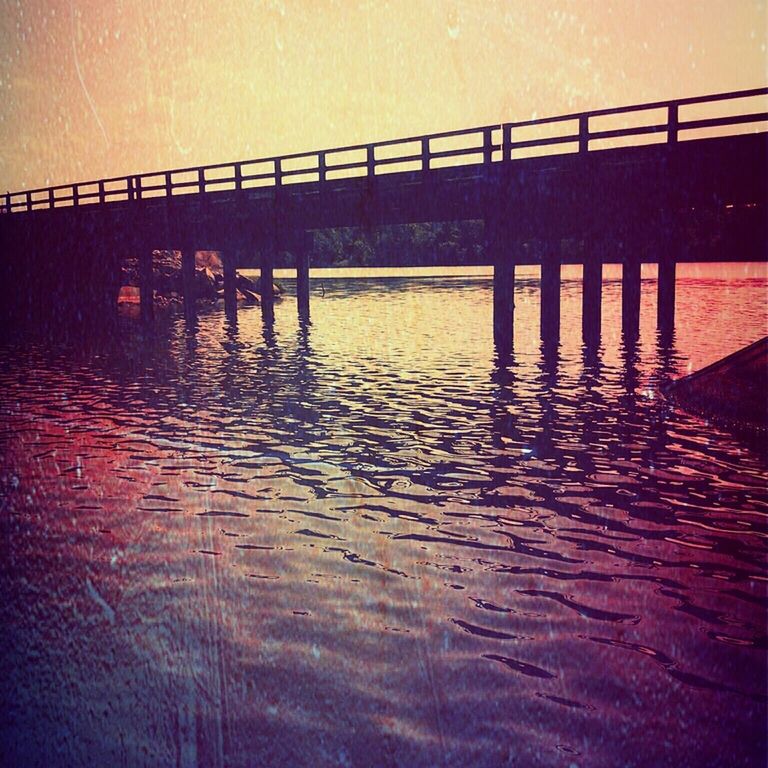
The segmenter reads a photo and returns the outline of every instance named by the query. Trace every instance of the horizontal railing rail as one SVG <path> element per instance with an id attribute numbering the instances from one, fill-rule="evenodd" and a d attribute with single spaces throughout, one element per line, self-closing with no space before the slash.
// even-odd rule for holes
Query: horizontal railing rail
<path id="1" fill-rule="evenodd" d="M 0 213 L 7 213 L 150 199 L 180 197 L 225 191 L 241 192 L 262 187 L 277 187 L 303 182 L 321 183 L 353 177 L 372 177 L 399 171 L 422 171 L 455 166 L 487 165 L 517 159 L 523 151 L 532 156 L 538 148 L 545 154 L 569 152 L 585 153 L 610 148 L 605 142 L 649 137 L 656 143 L 675 143 L 696 137 L 694 131 L 733 128 L 768 122 L 768 109 L 755 111 L 753 103 L 733 114 L 681 119 L 681 111 L 698 106 L 717 105 L 768 96 L 768 87 L 596 110 L 544 118 L 539 118 L 326 149 L 202 166 L 193 166 L 5 193 L 0 200 Z M 607 118 L 663 111 L 648 124 L 601 128 L 590 126 L 591 122 Z M 536 129 L 550 130 L 565 126 L 560 134 L 524 136 Z M 464 141 L 468 146 L 440 147 L 434 146 L 452 140 Z"/>

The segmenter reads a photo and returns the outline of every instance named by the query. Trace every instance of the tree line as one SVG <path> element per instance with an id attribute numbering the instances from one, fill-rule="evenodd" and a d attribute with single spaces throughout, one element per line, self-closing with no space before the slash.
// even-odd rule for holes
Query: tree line
<path id="1" fill-rule="evenodd" d="M 406 224 L 377 227 L 369 231 L 356 227 L 319 230 L 314 233 L 311 261 L 313 267 L 442 266 L 459 266 L 483 264 L 483 221 L 467 221 Z M 275 263 L 275 267 L 293 267 L 294 262 L 292 254 L 278 254 Z M 255 253 L 251 266 L 259 267 L 259 256 Z"/>

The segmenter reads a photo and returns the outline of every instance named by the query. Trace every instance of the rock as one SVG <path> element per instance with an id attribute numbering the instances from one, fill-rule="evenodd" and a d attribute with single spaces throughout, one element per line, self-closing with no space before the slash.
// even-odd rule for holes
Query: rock
<path id="1" fill-rule="evenodd" d="M 180 272 L 181 268 L 181 251 L 155 250 L 152 255 L 153 257 L 153 271 L 164 271 L 167 273 L 173 273 Z"/>
<path id="2" fill-rule="evenodd" d="M 243 296 L 245 301 L 249 303 L 258 304 L 260 303 L 260 299 L 259 295 L 254 292 L 247 289 L 238 290 L 238 294 Z"/>
<path id="3" fill-rule="evenodd" d="M 181 251 L 172 250 L 154 250 L 152 254 L 154 293 L 155 302 L 160 308 L 182 301 L 179 297 L 183 292 L 182 263 Z M 223 265 L 219 251 L 197 251 L 195 255 L 195 269 L 194 286 L 196 297 L 216 301 L 223 286 Z M 136 293 L 121 289 L 118 304 L 140 303 L 138 289 L 140 281 L 138 256 L 122 260 L 120 282 L 125 289 L 136 288 Z M 254 285 L 244 277 L 243 287 L 253 292 Z"/>
<path id="4" fill-rule="evenodd" d="M 273 283 L 273 293 L 274 297 L 281 297 L 284 292 L 282 287 L 278 283 Z M 255 282 L 255 291 L 261 295 L 261 277 Z"/>
<path id="5" fill-rule="evenodd" d="M 195 257 L 195 268 L 206 268 L 215 274 L 223 275 L 223 264 L 220 255 L 218 251 L 197 251 Z"/>
<path id="6" fill-rule="evenodd" d="M 236 271 L 236 288 L 243 290 L 248 290 L 255 293 L 259 291 L 258 290 L 256 283 L 247 277 Z"/>
<path id="7" fill-rule="evenodd" d="M 217 287 L 216 280 L 213 273 L 209 267 L 202 267 L 195 270 L 195 279 L 194 283 L 195 293 L 198 298 L 205 298 L 215 300 L 217 297 Z"/>

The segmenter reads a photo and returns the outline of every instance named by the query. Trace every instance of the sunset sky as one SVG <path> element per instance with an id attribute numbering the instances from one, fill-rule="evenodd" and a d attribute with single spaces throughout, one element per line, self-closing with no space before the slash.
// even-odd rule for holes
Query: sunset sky
<path id="1" fill-rule="evenodd" d="M 12 190 L 151 170 L 250 158 L 607 106 L 766 85 L 766 3 L 753 0 L 574 2 L 445 2 L 413 0 L 369 2 L 240 2 L 233 0 L 55 0 L 20 2 L 0 0 L 0 187 Z"/>

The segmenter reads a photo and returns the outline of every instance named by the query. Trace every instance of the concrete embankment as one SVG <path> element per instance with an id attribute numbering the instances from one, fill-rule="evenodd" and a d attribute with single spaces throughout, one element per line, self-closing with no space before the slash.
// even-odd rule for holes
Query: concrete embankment
<path id="1" fill-rule="evenodd" d="M 673 382 L 666 390 L 666 394 L 683 408 L 709 418 L 716 423 L 737 432 L 762 437 L 763 448 L 768 437 L 768 336 L 692 374 Z"/>

